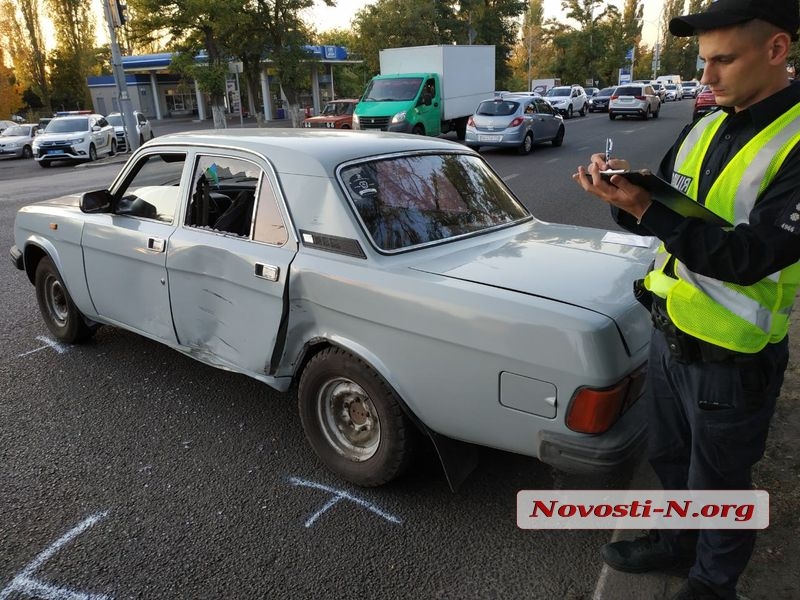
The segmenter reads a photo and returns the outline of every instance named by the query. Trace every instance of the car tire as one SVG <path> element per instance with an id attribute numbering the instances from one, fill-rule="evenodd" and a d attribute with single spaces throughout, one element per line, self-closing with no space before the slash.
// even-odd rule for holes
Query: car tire
<path id="1" fill-rule="evenodd" d="M 642 119 L 646 121 L 647 120 L 650 118 L 651 112 L 649 105 L 648 105 L 645 110 L 644 114 L 642 115 Z"/>
<path id="2" fill-rule="evenodd" d="M 87 325 L 83 316 L 73 302 L 54 263 L 49 256 L 45 256 L 38 263 L 35 274 L 35 285 L 37 301 L 44 321 L 51 333 L 61 342 L 72 344 L 79 343 L 88 339 L 93 335 L 94 329 Z"/>
<path id="3" fill-rule="evenodd" d="M 532 151 L 534 144 L 533 135 L 531 132 L 527 132 L 522 142 L 517 149 L 519 155 L 528 155 Z"/>
<path id="4" fill-rule="evenodd" d="M 413 135 L 425 135 L 425 131 L 423 126 L 419 124 L 418 124 L 413 127 L 413 128 L 411 132 Z"/>
<path id="5" fill-rule="evenodd" d="M 404 412 L 399 397 L 384 379 L 360 358 L 340 348 L 330 347 L 316 354 L 303 369 L 298 389 L 298 405 L 301 422 L 306 436 L 312 448 L 325 465 L 339 476 L 357 485 L 371 487 L 384 484 L 400 476 L 408 468 L 419 442 L 419 433 Z"/>
<path id="6" fill-rule="evenodd" d="M 43 168 L 49 168 L 50 166 L 50 161 L 39 161 L 39 166 Z"/>
<path id="7" fill-rule="evenodd" d="M 563 143 L 565 133 L 565 129 L 562 124 L 559 129 L 555 138 L 551 142 L 554 147 L 560 147 Z"/>
<path id="8" fill-rule="evenodd" d="M 143 134 L 140 133 L 139 138 L 139 146 L 141 147 L 145 142 L 145 140 Z"/>
<path id="9" fill-rule="evenodd" d="M 583 117 L 587 115 L 588 109 L 586 104 L 584 104 L 579 112 L 580 116 Z"/>
<path id="10" fill-rule="evenodd" d="M 31 146 L 24 146 L 23 149 L 22 154 L 22 158 L 25 159 L 29 159 L 33 157 L 33 154 Z"/>
<path id="11" fill-rule="evenodd" d="M 573 118 L 573 107 L 570 105 L 567 110 L 566 118 L 569 119 Z"/>
<path id="12" fill-rule="evenodd" d="M 88 160 L 91 162 L 92 161 L 96 161 L 97 159 L 97 152 L 94 143 L 90 144 L 89 152 L 89 156 Z"/>
<path id="13" fill-rule="evenodd" d="M 617 115 L 609 111 L 609 119 L 614 121 Z"/>
<path id="14" fill-rule="evenodd" d="M 660 114 L 660 110 L 661 106 L 659 103 L 658 107 L 655 112 L 652 113 L 652 117 L 654 118 L 658 118 Z"/>
<path id="15" fill-rule="evenodd" d="M 112 139 L 111 142 L 111 146 L 109 154 L 109 157 L 113 157 L 116 154 L 117 150 L 117 146 L 116 139 Z"/>

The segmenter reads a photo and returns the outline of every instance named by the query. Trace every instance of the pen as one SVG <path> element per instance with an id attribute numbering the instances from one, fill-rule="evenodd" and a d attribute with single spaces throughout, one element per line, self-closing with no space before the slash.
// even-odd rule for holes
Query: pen
<path id="1" fill-rule="evenodd" d="M 605 150 L 605 161 L 607 165 L 611 157 L 611 153 L 613 148 L 613 141 L 610 137 L 606 139 Z"/>

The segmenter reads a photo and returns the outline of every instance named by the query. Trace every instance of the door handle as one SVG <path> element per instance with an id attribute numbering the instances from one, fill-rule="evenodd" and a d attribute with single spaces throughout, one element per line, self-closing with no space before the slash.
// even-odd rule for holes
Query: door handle
<path id="1" fill-rule="evenodd" d="M 155 252 L 164 252 L 165 248 L 165 239 L 150 237 L 152 238 L 148 238 L 147 248 Z"/>
<path id="2" fill-rule="evenodd" d="M 254 273 L 256 277 L 265 279 L 271 281 L 278 281 L 279 276 L 280 272 L 280 267 L 276 266 L 259 263 L 255 263 L 255 271 Z"/>

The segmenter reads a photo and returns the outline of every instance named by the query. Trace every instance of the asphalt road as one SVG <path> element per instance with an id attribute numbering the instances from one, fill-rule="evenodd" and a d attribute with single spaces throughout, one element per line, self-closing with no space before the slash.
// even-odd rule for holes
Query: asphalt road
<path id="1" fill-rule="evenodd" d="M 498 599 L 640 598 L 641 587 L 611 593 L 597 548 L 611 537 L 610 531 L 532 531 L 515 527 L 516 494 L 519 489 L 569 489 L 641 486 L 625 472 L 612 480 L 562 476 L 533 459 L 482 449 L 479 466 L 457 493 L 451 493 L 431 452 L 422 457 L 405 478 L 379 489 L 355 489 L 327 472 L 309 449 L 298 421 L 294 389 L 282 395 L 249 378 L 214 369 L 134 334 L 106 327 L 87 345 L 66 348 L 53 343 L 39 315 L 32 285 L 6 258 L 0 264 L 0 462 L 0 598 L 85 598 Z M 635 166 L 653 166 L 691 114 L 690 102 L 665 105 L 660 120 L 617 122 L 600 113 L 568 121 L 564 147 L 540 147 L 528 157 L 485 149 L 484 156 L 539 219 L 606 228 L 614 227 L 603 204 L 584 195 L 569 175 L 612 135 L 618 155 L 636 157 Z M 0 161 L 0 249 L 11 247 L 14 212 L 23 204 L 63 193 L 104 187 L 121 167 L 113 159 L 78 168 L 69 166 L 41 169 L 31 161 Z"/>

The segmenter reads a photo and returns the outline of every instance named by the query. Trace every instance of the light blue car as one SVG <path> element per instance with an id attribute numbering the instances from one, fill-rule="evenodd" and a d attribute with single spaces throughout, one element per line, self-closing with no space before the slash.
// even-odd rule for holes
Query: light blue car
<path id="1" fill-rule="evenodd" d="M 565 129 L 561 115 L 551 104 L 539 96 L 504 94 L 497 97 L 481 102 L 476 111 L 467 121 L 465 143 L 470 147 L 477 150 L 485 146 L 516 148 L 519 154 L 528 155 L 537 143 L 550 142 L 555 146 L 560 146 L 563 142 Z"/>
<path id="2" fill-rule="evenodd" d="M 650 331 L 649 314 L 632 298 L 631 282 L 644 274 L 656 248 L 645 238 L 535 220 L 478 154 L 455 142 L 402 134 L 266 129 L 237 129 L 160 136 L 135 152 L 107 189 L 26 206 L 17 213 L 11 259 L 33 285 L 44 323 L 60 342 L 81 343 L 100 326 L 121 327 L 158 341 L 207 364 L 248 375 L 282 392 L 298 381 L 299 414 L 309 442 L 324 463 L 342 478 L 364 486 L 384 484 L 402 473 L 426 437 L 437 447 L 450 483 L 455 486 L 470 470 L 470 447 L 487 446 L 534 457 L 564 470 L 593 472 L 615 468 L 634 454 L 646 431 L 639 402 Z"/>

